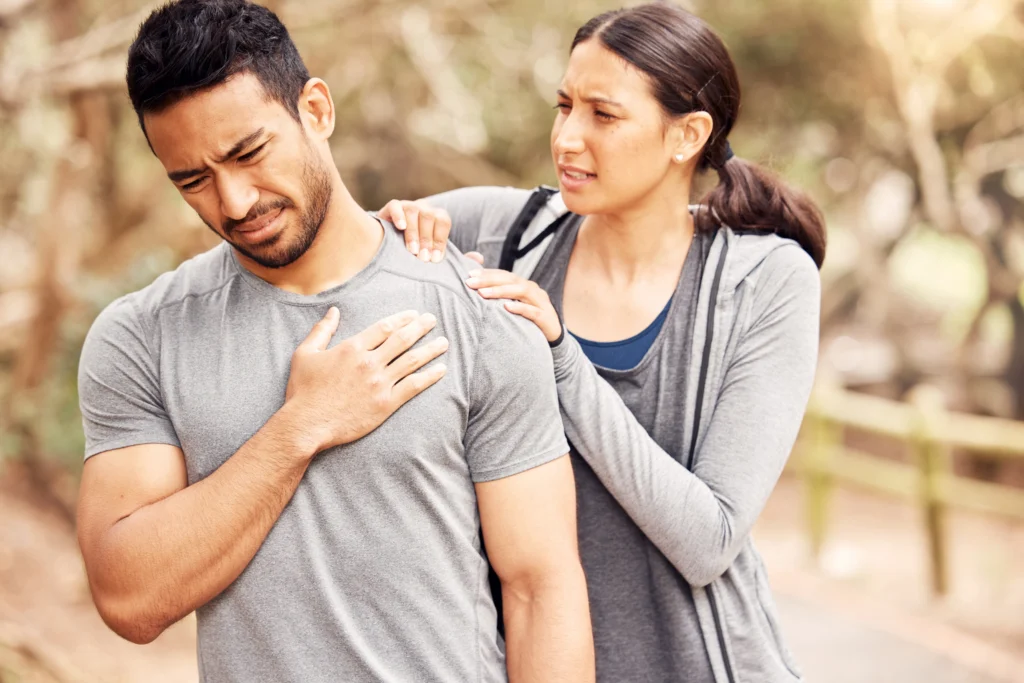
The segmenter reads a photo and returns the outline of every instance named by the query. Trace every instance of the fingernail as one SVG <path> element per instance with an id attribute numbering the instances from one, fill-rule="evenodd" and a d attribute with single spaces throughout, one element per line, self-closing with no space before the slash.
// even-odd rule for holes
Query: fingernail
<path id="1" fill-rule="evenodd" d="M 470 277 L 465 280 L 466 285 L 470 287 L 474 287 L 479 283 L 478 279 L 474 277 Z"/>
<path id="2" fill-rule="evenodd" d="M 449 341 L 444 337 L 439 337 L 434 341 L 434 345 L 439 348 L 447 348 Z"/>
<path id="3" fill-rule="evenodd" d="M 431 323 L 436 322 L 436 317 L 430 313 L 426 313 L 421 316 L 424 322 Z"/>
<path id="4" fill-rule="evenodd" d="M 429 261 L 430 257 L 429 251 L 425 248 L 419 251 L 419 258 L 424 261 Z"/>
<path id="5" fill-rule="evenodd" d="M 434 250 L 432 253 L 432 262 L 437 263 L 441 261 L 443 256 L 441 250 Z"/>
<path id="6" fill-rule="evenodd" d="M 416 254 L 418 254 L 419 250 L 419 243 L 417 242 L 412 242 L 408 247 L 411 253 Z"/>
<path id="7" fill-rule="evenodd" d="M 474 269 L 469 271 L 468 270 L 468 275 L 472 277 L 476 277 L 480 275 L 482 270 L 478 269 Z"/>
<path id="8" fill-rule="evenodd" d="M 397 227 L 402 230 L 406 229 L 406 224 L 404 220 L 400 218 L 395 221 L 396 228 Z"/>
<path id="9" fill-rule="evenodd" d="M 446 372 L 447 368 L 448 367 L 444 364 L 442 363 L 438 363 L 433 366 L 436 372 L 441 373 L 442 373 Z"/>

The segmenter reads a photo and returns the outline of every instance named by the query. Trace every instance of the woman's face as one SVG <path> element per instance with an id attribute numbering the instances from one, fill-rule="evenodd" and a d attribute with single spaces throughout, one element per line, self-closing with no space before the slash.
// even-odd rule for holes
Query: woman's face
<path id="1" fill-rule="evenodd" d="M 563 198 L 569 210 L 579 214 L 613 214 L 627 212 L 664 189 L 681 193 L 687 192 L 673 172 L 672 156 L 678 143 L 667 127 L 663 110 L 653 95 L 647 78 L 637 69 L 601 45 L 599 41 L 592 39 L 578 45 L 571 54 L 567 70 L 558 93 L 557 113 L 551 135 L 551 149 Z"/>

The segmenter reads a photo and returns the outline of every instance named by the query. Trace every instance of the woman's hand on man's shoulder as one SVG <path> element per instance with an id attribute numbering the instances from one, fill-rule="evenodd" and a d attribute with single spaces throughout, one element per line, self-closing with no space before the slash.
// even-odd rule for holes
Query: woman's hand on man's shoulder
<path id="1" fill-rule="evenodd" d="M 397 229 L 404 232 L 405 244 L 409 251 L 423 261 L 438 263 L 443 259 L 452 225 L 451 217 L 445 209 L 429 205 L 422 200 L 412 201 L 395 199 L 388 202 L 377 214 L 380 219 L 391 221 Z"/>

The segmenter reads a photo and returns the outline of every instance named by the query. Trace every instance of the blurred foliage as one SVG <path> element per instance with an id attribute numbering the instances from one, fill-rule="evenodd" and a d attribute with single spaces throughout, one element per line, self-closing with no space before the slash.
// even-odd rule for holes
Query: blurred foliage
<path id="1" fill-rule="evenodd" d="M 816 197 L 828 216 L 831 247 L 824 272 L 822 371 L 848 384 L 898 398 L 921 381 L 941 386 L 951 407 L 1010 417 L 1024 417 L 1024 92 L 1022 4 L 1009 0 L 771 0 L 697 0 L 686 4 L 718 29 L 736 60 L 745 90 L 741 118 L 731 142 L 739 155 L 763 162 Z M 105 304 L 216 241 L 180 199 L 146 146 L 123 90 L 124 53 L 138 23 L 154 5 L 133 0 L 0 0 L 0 352 L 0 456 L 37 463 L 44 478 L 53 462 L 75 473 L 83 451 L 75 385 L 78 352 L 90 322 Z M 575 0 L 559 4 L 503 0 L 439 0 L 421 5 L 404 0 L 267 2 L 284 19 L 311 70 L 329 83 L 339 110 L 333 152 L 346 183 L 367 207 L 469 184 L 534 184 L 554 181 L 547 144 L 553 100 L 575 29 L 593 15 L 619 5 L 605 0 Z"/>

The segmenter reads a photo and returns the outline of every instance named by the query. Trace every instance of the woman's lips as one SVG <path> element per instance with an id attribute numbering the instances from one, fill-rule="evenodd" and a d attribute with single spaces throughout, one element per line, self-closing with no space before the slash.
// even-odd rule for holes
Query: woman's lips
<path id="1" fill-rule="evenodd" d="M 594 180 L 596 175 L 575 169 L 565 168 L 561 168 L 559 176 L 560 184 L 564 190 L 573 191 L 581 189 Z"/>

